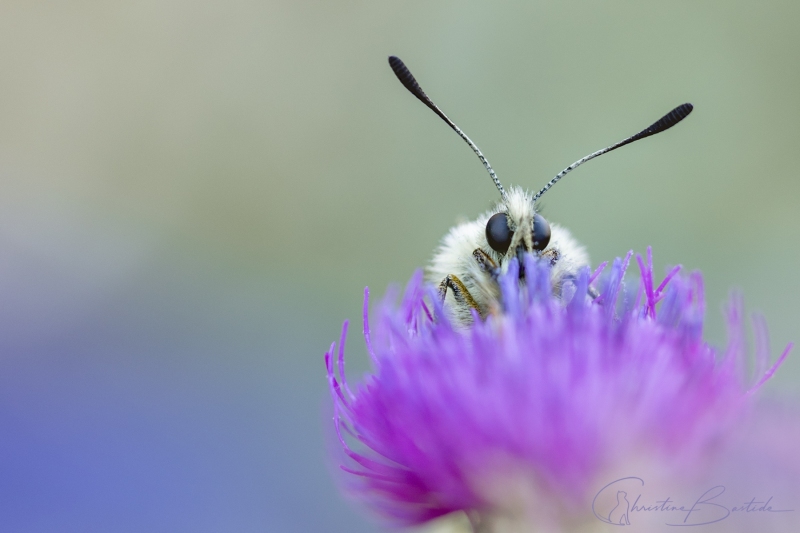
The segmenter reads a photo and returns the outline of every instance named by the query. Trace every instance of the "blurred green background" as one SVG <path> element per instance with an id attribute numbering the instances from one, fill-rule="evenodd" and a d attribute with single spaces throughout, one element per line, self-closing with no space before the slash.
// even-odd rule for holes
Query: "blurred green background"
<path id="1" fill-rule="evenodd" d="M 774 353 L 800 336 L 800 230 L 798 162 L 800 99 L 800 5 L 790 1 L 381 2 L 173 1 L 155 2 L 4 2 L 0 7 L 0 522 L 0 530 L 33 532 L 376 531 L 380 528 L 337 494 L 326 459 L 327 393 L 322 355 L 347 317 L 359 321 L 363 286 L 380 296 L 390 282 L 403 282 L 429 259 L 438 241 L 459 217 L 475 217 L 498 198 L 479 161 L 452 131 L 401 87 L 385 61 L 391 53 L 403 58 L 429 95 L 478 143 L 505 183 L 537 189 L 573 160 L 638 131 L 684 100 L 696 105 L 692 116 L 673 130 L 605 156 L 572 173 L 545 197 L 547 217 L 569 227 L 597 262 L 653 245 L 658 270 L 677 262 L 706 275 L 710 340 L 724 342 L 720 306 L 734 286 L 743 291 L 747 308 L 766 314 Z M 794 353 L 770 386 L 770 391 L 796 392 L 800 362 Z M 351 380 L 369 368 L 355 328 L 349 344 Z"/>

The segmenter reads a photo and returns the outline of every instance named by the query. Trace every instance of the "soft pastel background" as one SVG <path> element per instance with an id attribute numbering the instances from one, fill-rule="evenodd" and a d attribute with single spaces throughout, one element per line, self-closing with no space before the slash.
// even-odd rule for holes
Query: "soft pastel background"
<path id="1" fill-rule="evenodd" d="M 390 53 L 402 57 L 434 100 L 481 146 L 505 183 L 537 188 L 574 159 L 639 130 L 679 103 L 693 101 L 696 113 L 677 128 L 594 161 L 569 176 L 546 196 L 547 217 L 566 224 L 599 261 L 653 244 L 659 269 L 678 262 L 707 274 L 710 339 L 724 340 L 719 307 L 731 287 L 742 288 L 749 310 L 762 310 L 770 324 L 774 351 L 800 336 L 800 170 L 796 156 L 800 140 L 800 4 L 790 0 L 507 2 L 248 1 L 42 2 L 14 0 L 0 4 L 0 532 L 369 532 L 380 528 L 339 496 L 330 477 L 324 446 L 327 396 L 322 354 L 346 317 L 358 319 L 364 284 L 380 295 L 391 281 L 405 281 L 459 216 L 475 216 L 498 197 L 478 160 L 449 129 L 402 88 L 385 62 Z M 768 389 L 791 394 L 799 388 L 800 358 L 793 356 Z M 355 327 L 349 368 L 355 377 L 368 368 Z"/>

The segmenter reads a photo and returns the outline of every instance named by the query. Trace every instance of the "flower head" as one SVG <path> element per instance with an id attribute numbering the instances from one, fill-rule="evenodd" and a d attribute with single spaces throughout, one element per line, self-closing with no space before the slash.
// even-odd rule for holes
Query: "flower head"
<path id="1" fill-rule="evenodd" d="M 789 347 L 769 370 L 764 321 L 755 321 L 759 379 L 749 384 L 744 372 L 745 348 L 741 300 L 734 296 L 725 311 L 730 340 L 724 350 L 716 350 L 703 341 L 704 302 L 702 277 L 697 272 L 683 278 L 674 267 L 658 285 L 654 279 L 650 248 L 646 260 L 637 255 L 641 275 L 637 291 L 626 291 L 623 279 L 632 254 L 614 262 L 609 272 L 593 287 L 602 267 L 593 274 L 586 270 L 556 299 L 549 284 L 549 266 L 527 255 L 524 281 L 519 281 L 516 259 L 500 280 L 504 311 L 463 331 L 451 326 L 437 298 L 422 285 L 420 274 L 413 276 L 398 307 L 389 300 L 379 306 L 373 340 L 364 305 L 364 334 L 375 371 L 352 391 L 344 377 L 344 328 L 336 365 L 333 345 L 325 358 L 334 403 L 336 432 L 346 456 L 342 466 L 351 489 L 372 508 L 400 524 L 416 524 L 458 510 L 485 524 L 507 520 L 551 525 L 584 519 L 591 510 L 586 504 L 604 476 L 636 458 L 644 464 L 668 464 L 671 458 L 693 459 L 694 467 L 735 425 L 751 402 L 751 394 L 767 380 L 788 354 Z M 590 285 L 600 292 L 597 298 L 588 297 Z"/>

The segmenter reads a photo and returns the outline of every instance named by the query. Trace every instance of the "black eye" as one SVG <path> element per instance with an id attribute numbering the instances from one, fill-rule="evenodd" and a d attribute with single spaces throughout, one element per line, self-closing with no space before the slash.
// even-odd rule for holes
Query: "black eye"
<path id="1" fill-rule="evenodd" d="M 551 232 L 549 224 L 543 217 L 538 214 L 534 214 L 533 233 L 533 246 L 535 250 L 541 251 L 545 249 L 549 243 L 551 236 Z M 488 233 L 488 226 L 487 228 L 487 235 Z"/>
<path id="2" fill-rule="evenodd" d="M 513 231 L 509 228 L 506 213 L 497 213 L 488 220 L 486 227 L 486 238 L 491 248 L 500 253 L 505 253 L 510 246 L 513 235 Z"/>

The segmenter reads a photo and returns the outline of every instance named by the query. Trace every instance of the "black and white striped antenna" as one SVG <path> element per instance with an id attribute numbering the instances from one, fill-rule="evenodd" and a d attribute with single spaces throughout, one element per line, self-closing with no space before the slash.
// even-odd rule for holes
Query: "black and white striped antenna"
<path id="1" fill-rule="evenodd" d="M 390 56 L 388 60 L 391 67 L 400 82 L 414 95 L 442 119 L 469 145 L 478 157 L 485 167 L 500 193 L 504 201 L 507 200 L 507 194 L 488 161 L 476 145 L 452 120 L 448 118 L 430 98 L 426 95 L 402 60 L 395 56 Z"/>
<path id="2" fill-rule="evenodd" d="M 546 184 L 533 198 L 534 202 L 552 187 L 557 182 L 567 174 L 584 163 L 594 158 L 631 143 L 667 130 L 678 123 L 689 115 L 693 109 L 692 103 L 684 103 L 674 109 L 650 126 L 642 131 L 615 144 L 592 153 L 580 159 L 569 166 L 562 171 Z"/>

